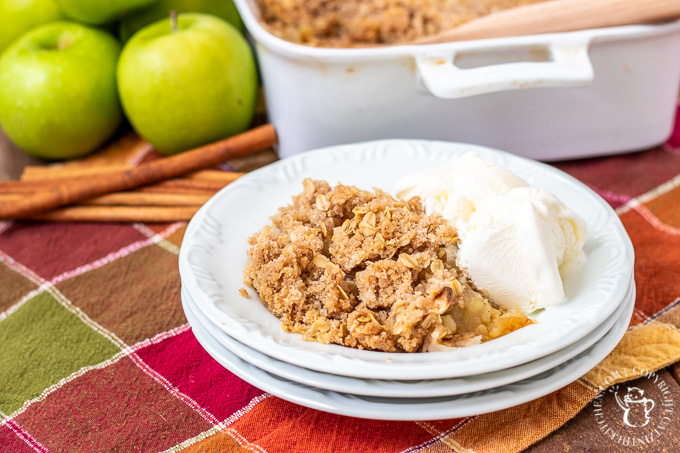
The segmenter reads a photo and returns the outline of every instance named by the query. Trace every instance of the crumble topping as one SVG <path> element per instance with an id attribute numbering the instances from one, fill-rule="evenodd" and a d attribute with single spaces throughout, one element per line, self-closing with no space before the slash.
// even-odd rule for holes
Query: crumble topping
<path id="1" fill-rule="evenodd" d="M 435 34 L 497 11 L 547 0 L 375 0 L 368 2 L 360 0 L 256 0 L 264 26 L 273 34 L 285 40 L 307 45 L 323 47 L 348 47 L 364 45 L 404 43 Z"/>
<path id="2" fill-rule="evenodd" d="M 364 349 L 392 352 L 436 351 L 488 341 L 520 328 L 531 322 L 522 312 L 505 310 L 495 305 L 478 290 L 455 264 L 457 233 L 454 227 L 437 214 L 426 215 L 419 197 L 401 201 L 378 189 L 372 192 L 340 184 L 331 188 L 327 182 L 307 179 L 303 184 L 303 192 L 293 198 L 293 204 L 281 208 L 272 219 L 273 226 L 265 226 L 249 239 L 248 263 L 244 271 L 244 283 L 255 288 L 270 311 L 281 319 L 284 330 L 302 334 L 304 339 Z"/>

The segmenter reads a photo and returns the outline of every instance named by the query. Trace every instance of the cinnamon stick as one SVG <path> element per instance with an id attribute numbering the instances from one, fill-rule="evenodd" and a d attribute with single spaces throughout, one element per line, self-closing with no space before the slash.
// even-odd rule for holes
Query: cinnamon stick
<path id="1" fill-rule="evenodd" d="M 245 174 L 240 172 L 231 172 L 215 171 L 215 173 L 222 173 L 222 177 L 200 175 L 199 177 L 194 177 L 193 174 L 189 174 L 184 178 L 175 178 L 138 188 L 139 191 L 162 193 L 214 193 Z M 56 184 L 74 184 L 73 179 L 58 179 L 34 180 L 22 181 L 0 181 L 0 194 L 19 193 L 23 194 L 37 192 L 43 190 L 48 190 Z"/>
<path id="2" fill-rule="evenodd" d="M 35 182 L 31 181 L 27 182 L 21 181 L 10 180 L 6 181 L 0 181 L 0 193 L 5 194 L 23 194 L 35 192 L 40 190 L 44 190 L 52 185 L 43 181 Z"/>
<path id="3" fill-rule="evenodd" d="M 228 182 L 232 182 L 245 174 L 244 172 L 229 171 L 215 170 L 200 170 L 192 173 L 188 173 L 185 177 L 192 180 L 217 181 Z"/>
<path id="4" fill-rule="evenodd" d="M 157 183 L 151 185 L 140 187 L 135 189 L 135 192 L 144 193 L 172 194 L 195 195 L 207 195 L 212 196 L 218 191 L 199 187 L 177 187 L 167 186 L 162 183 Z"/>
<path id="5" fill-rule="evenodd" d="M 72 206 L 53 210 L 49 212 L 22 216 L 24 218 L 39 220 L 81 222 L 116 222 L 127 223 L 134 222 L 155 223 L 181 221 L 189 221 L 200 207 L 196 206 L 172 206 L 168 207 L 128 206 Z"/>
<path id="6" fill-rule="evenodd" d="M 176 155 L 145 163 L 129 169 L 110 173 L 107 177 L 95 176 L 84 177 L 73 181 L 69 184 L 58 184 L 30 195 L 20 201 L 0 203 L 0 219 L 17 218 L 25 218 L 47 210 L 78 202 L 90 198 L 112 192 L 126 190 L 168 179 L 215 165 L 221 162 L 245 155 L 251 152 L 269 147 L 276 143 L 276 134 L 272 125 L 267 124 L 227 139 Z"/>
<path id="7" fill-rule="evenodd" d="M 52 180 L 57 180 L 67 178 L 80 178 L 86 176 L 100 175 L 126 170 L 133 167 L 128 165 L 116 164 L 109 165 L 83 166 L 27 166 L 23 168 L 20 180 L 25 181 Z"/>
<path id="8" fill-rule="evenodd" d="M 81 178 L 87 176 L 104 176 L 113 173 L 127 170 L 134 167 L 123 165 L 98 165 L 94 166 L 28 166 L 24 167 L 21 177 L 21 181 L 31 182 L 40 181 L 66 182 L 75 178 Z M 201 170 L 189 173 L 183 177 L 194 180 L 206 180 L 231 182 L 246 173 L 240 172 L 234 172 L 218 170 Z"/>
<path id="9" fill-rule="evenodd" d="M 213 195 L 209 194 L 162 193 L 129 191 L 124 192 L 119 192 L 103 195 L 82 201 L 81 204 L 86 205 L 117 206 L 115 205 L 138 206 L 201 206 Z M 25 198 L 26 194 L 14 193 L 8 194 L 0 194 L 0 201 L 18 201 Z"/>
<path id="10" fill-rule="evenodd" d="M 86 200 L 82 204 L 91 205 L 116 205 L 139 206 L 201 206 L 207 202 L 211 195 L 186 194 L 154 193 L 133 192 L 122 192 L 103 195 Z"/>
<path id="11" fill-rule="evenodd" d="M 173 179 L 161 182 L 156 184 L 155 187 L 178 189 L 192 189 L 212 192 L 216 192 L 229 184 L 228 182 L 201 180 L 194 180 L 181 178 L 183 179 Z"/>

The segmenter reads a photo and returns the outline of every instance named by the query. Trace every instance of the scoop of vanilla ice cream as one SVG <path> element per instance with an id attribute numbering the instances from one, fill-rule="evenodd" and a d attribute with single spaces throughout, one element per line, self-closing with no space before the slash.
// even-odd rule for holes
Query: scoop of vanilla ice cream
<path id="1" fill-rule="evenodd" d="M 399 198 L 407 199 L 417 195 L 422 199 L 428 214 L 436 212 L 454 224 L 467 221 L 469 217 L 483 200 L 492 195 L 507 193 L 511 189 L 518 187 L 527 187 L 528 185 L 524 180 L 507 169 L 482 158 L 476 152 L 470 152 L 462 155 L 450 163 L 411 174 L 398 181 L 396 188 L 396 194 Z"/>
<path id="2" fill-rule="evenodd" d="M 497 304 L 508 309 L 517 307 L 526 312 L 530 312 L 561 303 L 565 297 L 560 268 L 574 260 L 580 260 L 587 229 L 584 221 L 569 209 L 556 197 L 548 191 L 532 188 L 516 188 L 503 195 L 495 195 L 484 200 L 470 217 L 463 230 L 459 232 L 461 238 L 457 260 L 459 265 L 467 271 L 473 281 Z"/>
<path id="3" fill-rule="evenodd" d="M 472 152 L 461 156 L 450 163 L 409 175 L 398 182 L 396 188 L 397 197 L 404 199 L 420 195 L 428 214 L 436 212 L 455 225 L 459 232 L 460 240 L 457 261 L 466 270 L 473 282 L 499 305 L 509 309 L 516 307 L 528 312 L 558 304 L 565 298 L 561 271 L 583 261 L 583 247 L 587 233 L 586 223 L 551 193 L 545 190 L 530 188 L 524 180 L 507 169 L 481 158 L 477 153 Z"/>
<path id="4" fill-rule="evenodd" d="M 570 209 L 553 194 L 546 190 L 531 188 L 515 189 L 508 193 L 508 197 L 524 197 L 530 200 L 543 221 L 549 226 L 552 238 L 552 245 L 555 250 L 557 265 L 561 273 L 569 264 L 582 262 L 585 258 L 583 250 L 587 234 L 587 226 L 584 220 Z"/>

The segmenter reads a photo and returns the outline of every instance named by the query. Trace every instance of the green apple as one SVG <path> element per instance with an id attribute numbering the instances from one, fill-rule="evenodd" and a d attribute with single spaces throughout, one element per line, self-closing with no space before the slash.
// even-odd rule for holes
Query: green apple
<path id="1" fill-rule="evenodd" d="M 117 61 L 121 48 L 117 40 L 106 32 L 70 22 L 53 22 L 38 27 L 25 34 L 11 45 L 0 58 L 0 124 L 9 138 L 28 153 L 47 159 L 61 159 L 82 156 L 94 150 L 116 130 L 122 119 L 122 112 L 117 93 L 115 75 Z"/>
<path id="2" fill-rule="evenodd" d="M 38 25 L 45 23 L 59 20 L 63 18 L 54 0 L 0 0 L 0 54 L 13 41 L 25 32 Z"/>
<path id="3" fill-rule="evenodd" d="M 118 19 L 130 11 L 147 6 L 158 0 L 56 0 L 58 5 L 63 13 L 71 19 L 88 24 L 101 25 Z"/>
<path id="4" fill-rule="evenodd" d="M 177 13 L 186 13 L 190 12 L 210 14 L 214 15 L 223 19 L 230 23 L 239 30 L 243 30 L 243 25 L 239 14 L 234 4 L 233 0 L 160 0 L 150 6 L 136 11 L 129 14 L 121 20 L 119 28 L 119 37 L 124 42 L 128 40 L 133 34 L 145 26 L 161 19 L 168 17 L 171 10 Z"/>
<path id="5" fill-rule="evenodd" d="M 124 111 L 135 130 L 163 154 L 172 154 L 227 137 L 245 130 L 251 122 L 254 110 L 258 83 L 254 58 L 244 37 L 231 25 L 215 16 L 193 13 L 177 15 L 176 22 L 166 18 L 142 29 L 129 40 L 122 51 L 118 65 L 118 87 Z"/>

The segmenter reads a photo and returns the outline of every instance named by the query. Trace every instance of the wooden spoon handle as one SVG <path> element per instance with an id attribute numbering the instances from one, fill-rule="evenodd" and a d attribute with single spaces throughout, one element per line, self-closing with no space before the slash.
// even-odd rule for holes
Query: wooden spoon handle
<path id="1" fill-rule="evenodd" d="M 680 0 L 551 0 L 510 9 L 479 18 L 452 29 L 415 41 L 416 44 L 426 44 L 465 40 L 492 38 L 569 31 L 653 22 L 672 19 L 680 17 Z"/>

